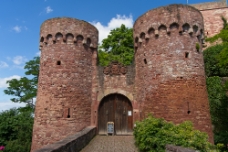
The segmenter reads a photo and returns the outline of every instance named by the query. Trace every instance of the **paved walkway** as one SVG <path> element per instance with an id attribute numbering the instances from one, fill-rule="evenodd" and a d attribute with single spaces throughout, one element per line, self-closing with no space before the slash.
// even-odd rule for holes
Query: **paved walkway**
<path id="1" fill-rule="evenodd" d="M 84 149 L 83 148 L 81 152 L 138 152 L 138 151 L 134 144 L 134 137 L 132 136 L 101 136 L 97 135 Z"/>

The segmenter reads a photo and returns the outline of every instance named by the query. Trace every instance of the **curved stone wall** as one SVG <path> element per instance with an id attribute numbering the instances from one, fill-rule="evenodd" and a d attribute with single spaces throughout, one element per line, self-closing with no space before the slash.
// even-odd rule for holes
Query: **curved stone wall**
<path id="1" fill-rule="evenodd" d="M 137 19 L 134 25 L 134 37 L 136 73 L 135 81 L 136 91 L 136 101 L 138 101 L 140 105 L 140 115 L 142 120 L 148 113 L 152 113 L 157 117 L 165 118 L 167 120 L 179 123 L 188 119 L 194 123 L 195 128 L 208 133 L 210 137 L 210 141 L 213 141 L 208 99 L 207 94 L 204 69 L 203 55 L 201 50 L 204 37 L 203 33 L 204 27 L 202 14 L 196 9 L 190 6 L 180 5 L 170 5 L 165 7 L 161 7 L 147 12 Z M 197 47 L 199 44 L 199 50 Z"/>
<path id="2" fill-rule="evenodd" d="M 38 87 L 38 91 L 35 114 L 35 119 L 33 131 L 33 139 L 32 150 L 34 150 L 55 142 L 77 132 L 90 125 L 91 119 L 91 108 L 92 82 L 93 68 L 96 64 L 96 49 L 98 42 L 98 32 L 96 28 L 87 22 L 71 18 L 55 18 L 46 21 L 42 24 L 40 32 L 40 47 L 41 51 L 40 66 L 40 71 Z"/>

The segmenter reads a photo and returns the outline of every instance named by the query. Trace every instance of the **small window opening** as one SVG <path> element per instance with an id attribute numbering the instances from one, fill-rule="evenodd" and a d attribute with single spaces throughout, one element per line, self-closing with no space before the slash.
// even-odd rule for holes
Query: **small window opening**
<path id="1" fill-rule="evenodd" d="M 70 115 L 70 108 L 68 108 L 68 113 L 67 118 L 68 118 L 72 117 Z"/>
<path id="2" fill-rule="evenodd" d="M 185 58 L 189 58 L 189 52 L 185 52 Z"/>
<path id="3" fill-rule="evenodd" d="M 145 59 L 144 58 L 144 63 L 147 64 L 147 60 Z"/>
<path id="4" fill-rule="evenodd" d="M 61 61 L 57 61 L 57 65 L 61 65 Z"/>

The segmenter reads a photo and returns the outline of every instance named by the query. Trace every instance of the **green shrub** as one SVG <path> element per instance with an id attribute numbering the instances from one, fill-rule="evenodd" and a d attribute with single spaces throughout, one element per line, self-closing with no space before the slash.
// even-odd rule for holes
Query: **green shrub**
<path id="1" fill-rule="evenodd" d="M 32 133 L 33 121 L 34 119 L 31 111 L 21 112 L 17 109 L 11 109 L 6 111 L 0 112 L 0 147 L 1 145 L 5 146 L 4 152 L 30 152 L 30 148 L 32 139 Z"/>
<path id="2" fill-rule="evenodd" d="M 217 45 L 210 47 L 203 51 L 204 58 L 205 72 L 207 77 L 218 76 L 223 77 L 228 75 L 228 70 L 227 66 L 221 65 L 220 62 L 220 57 L 219 55 L 224 48 L 226 48 L 226 46 L 221 44 L 219 45 Z"/>
<path id="3" fill-rule="evenodd" d="M 220 143 L 224 145 L 227 145 L 228 143 L 228 118 L 228 101 L 227 103 L 228 98 L 226 94 L 226 89 L 227 86 L 222 85 L 221 78 L 217 76 L 213 76 L 215 77 L 210 77 L 206 79 L 207 84 L 208 98 L 209 96 L 210 111 L 212 123 L 214 127 L 214 140 L 215 144 Z M 228 147 L 224 146 L 223 150 L 228 150 Z"/>
<path id="4" fill-rule="evenodd" d="M 187 121 L 182 123 L 178 125 L 174 125 L 173 123 L 165 121 L 164 119 L 160 119 L 156 118 L 149 114 L 148 118 L 144 119 L 143 121 L 139 122 L 136 123 L 136 127 L 134 129 L 134 133 L 136 144 L 141 152 L 164 152 L 165 150 L 165 145 L 170 144 L 172 144 L 178 146 L 188 147 L 194 149 L 196 149 L 202 151 L 206 151 L 212 146 L 208 141 L 208 135 L 205 133 L 193 129 L 193 126 L 191 122 Z"/>

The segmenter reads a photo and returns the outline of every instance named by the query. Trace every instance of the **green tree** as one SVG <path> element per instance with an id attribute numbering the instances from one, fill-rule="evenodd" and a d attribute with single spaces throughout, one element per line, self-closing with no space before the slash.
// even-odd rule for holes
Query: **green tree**
<path id="1" fill-rule="evenodd" d="M 204 51 L 205 70 L 207 77 L 207 87 L 210 106 L 211 119 L 214 127 L 213 131 L 214 133 L 214 140 L 215 144 L 219 143 L 223 143 L 223 145 L 227 145 L 228 141 L 228 104 L 227 100 L 228 100 L 227 94 L 228 88 L 228 83 L 224 78 L 222 79 L 221 77 L 227 77 L 228 75 L 228 25 L 226 19 L 222 17 L 223 23 L 223 28 L 220 32 L 220 33 L 210 38 L 207 38 L 206 41 L 210 42 L 214 42 L 219 39 L 223 42 L 222 43 L 208 48 Z M 224 146 L 222 150 L 223 151 L 228 151 L 228 147 Z"/>
<path id="2" fill-rule="evenodd" d="M 21 112 L 17 109 L 11 109 L 0 113 L 0 145 L 4 145 L 5 147 L 4 152 L 29 152 L 30 150 L 32 138 L 32 131 L 33 121 L 34 119 L 31 111 Z"/>
<path id="3" fill-rule="evenodd" d="M 226 89 L 224 85 L 222 84 L 221 79 L 220 77 L 216 76 L 213 77 L 211 77 L 207 78 L 206 83 L 207 81 L 207 88 L 209 100 L 210 107 L 210 111 L 212 123 L 214 127 L 213 131 L 214 133 L 214 141 L 217 145 L 217 143 L 222 143 L 227 146 L 228 140 L 228 102 L 228 98 L 226 94 Z"/>
<path id="4" fill-rule="evenodd" d="M 17 80 L 18 79 L 13 79 L 6 82 L 10 85 L 4 91 L 5 94 L 15 96 L 14 98 L 11 98 L 11 101 L 14 102 L 21 102 L 26 103 L 26 108 L 34 108 L 34 99 L 36 96 L 37 91 L 37 87 L 39 72 L 39 65 L 40 57 L 34 57 L 33 60 L 26 62 L 26 64 L 24 68 L 24 69 L 28 70 L 24 73 L 27 75 L 31 75 L 33 77 L 30 79 L 26 77 L 22 77 L 21 79 Z"/>
<path id="5" fill-rule="evenodd" d="M 117 61 L 125 65 L 130 65 L 133 61 L 134 54 L 133 39 L 133 30 L 132 28 L 128 28 L 124 25 L 122 23 L 121 27 L 111 30 L 111 31 L 107 38 L 103 40 L 101 45 L 99 46 L 98 57 L 99 61 L 99 65 L 105 66 L 109 64 L 109 63 L 113 61 Z"/>
<path id="6" fill-rule="evenodd" d="M 228 46 L 221 44 L 220 44 L 218 45 L 217 45 L 210 47 L 203 51 L 204 61 L 205 68 L 205 72 L 207 77 L 218 76 L 223 77 L 228 75 L 228 67 L 220 64 L 220 60 L 219 55 L 224 48 Z"/>
<path id="7" fill-rule="evenodd" d="M 228 25 L 227 20 L 223 17 L 221 17 L 223 21 L 223 28 L 220 32 L 220 33 L 210 38 L 207 38 L 206 41 L 210 42 L 214 42 L 219 39 L 223 40 L 222 41 L 222 43 L 223 47 L 218 55 L 219 64 L 220 66 L 224 66 L 227 67 L 228 65 Z"/>

